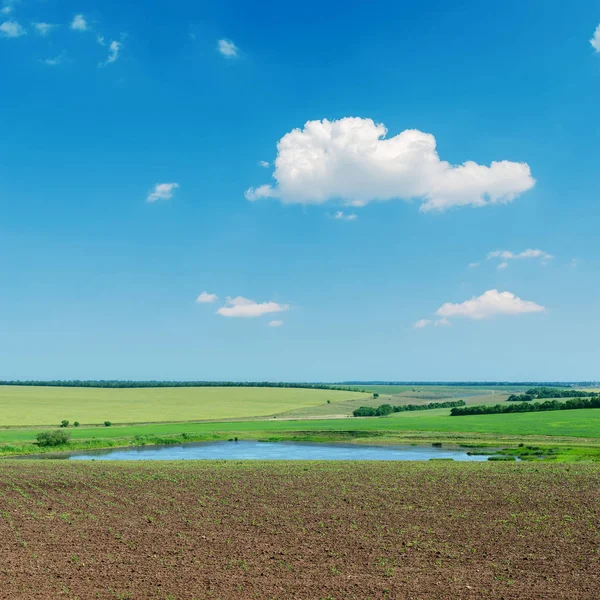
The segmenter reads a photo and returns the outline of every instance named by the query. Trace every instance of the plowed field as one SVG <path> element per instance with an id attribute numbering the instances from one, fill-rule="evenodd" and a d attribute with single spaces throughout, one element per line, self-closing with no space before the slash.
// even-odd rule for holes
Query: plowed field
<path id="1" fill-rule="evenodd" d="M 0 599 L 106 598 L 135 599 L 372 599 L 596 599 L 600 597 L 600 466 L 592 464 L 410 463 L 237 463 L 191 462 L 169 463 L 77 463 L 42 461 L 5 461 L 0 463 Z"/>

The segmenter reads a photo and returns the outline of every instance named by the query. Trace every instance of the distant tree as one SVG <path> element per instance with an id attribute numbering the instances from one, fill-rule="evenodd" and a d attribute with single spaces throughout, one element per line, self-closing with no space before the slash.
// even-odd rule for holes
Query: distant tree
<path id="1" fill-rule="evenodd" d="M 79 427 L 80 423 L 77 421 L 76 421 L 72 424 L 76 427 Z"/>
<path id="2" fill-rule="evenodd" d="M 374 394 L 373 392 L 373 399 L 375 399 L 379 398 L 379 393 L 375 392 Z"/>
<path id="3" fill-rule="evenodd" d="M 379 416 L 386 416 L 393 413 L 394 412 L 393 407 L 389 404 L 381 404 L 376 410 L 376 415 Z"/>
<path id="4" fill-rule="evenodd" d="M 69 423 L 69 421 L 67 420 L 62 420 L 60 426 L 61 428 L 65 428 L 68 427 Z"/>
<path id="5" fill-rule="evenodd" d="M 59 446 L 68 443 L 71 434 L 65 431 L 56 430 L 54 431 L 45 431 L 38 433 L 36 437 L 38 445 L 42 447 Z"/>
<path id="6" fill-rule="evenodd" d="M 353 411 L 353 416 L 358 417 L 366 417 L 377 416 L 377 409 L 372 407 L 365 407 L 363 406 Z"/>
<path id="7" fill-rule="evenodd" d="M 107 427 L 111 426 L 113 424 L 109 421 L 105 421 L 104 424 Z"/>

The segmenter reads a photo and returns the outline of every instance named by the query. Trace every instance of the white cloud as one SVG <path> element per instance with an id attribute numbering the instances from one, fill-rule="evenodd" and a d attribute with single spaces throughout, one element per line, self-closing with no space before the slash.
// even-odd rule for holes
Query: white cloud
<path id="1" fill-rule="evenodd" d="M 104 36 L 100 35 L 98 35 L 96 39 L 99 45 L 104 46 L 106 45 Z"/>
<path id="2" fill-rule="evenodd" d="M 121 50 L 123 46 L 122 42 L 112 40 L 109 46 L 109 54 L 106 61 L 99 63 L 99 66 L 105 66 L 114 63 L 118 58 Z M 98 41 L 101 45 L 105 45 L 103 36 L 99 36 Z"/>
<path id="3" fill-rule="evenodd" d="M 554 258 L 552 255 L 539 249 L 528 249 L 520 253 L 513 253 L 512 251 L 500 250 L 488 253 L 487 259 L 498 258 L 503 260 L 534 259 L 538 258 L 543 262 L 548 261 Z"/>
<path id="4" fill-rule="evenodd" d="M 578 260 L 577 258 L 573 258 L 570 263 L 570 266 L 573 268 L 577 268 L 578 264 Z"/>
<path id="5" fill-rule="evenodd" d="M 273 320 L 268 323 L 269 328 L 270 327 L 278 327 L 283 326 L 284 322 L 283 320 Z"/>
<path id="6" fill-rule="evenodd" d="M 546 311 L 544 307 L 533 302 L 522 300 L 510 292 L 504 292 L 500 293 L 495 289 L 484 292 L 480 297 L 475 297 L 460 304 L 446 303 L 436 311 L 436 315 L 443 318 L 456 317 L 464 317 L 479 320 L 498 315 L 517 315 L 529 313 L 536 313 Z"/>
<path id="7" fill-rule="evenodd" d="M 333 216 L 334 219 L 338 220 L 353 221 L 357 219 L 358 218 L 356 214 L 352 213 L 350 214 L 346 214 L 342 211 L 337 211 Z"/>
<path id="8" fill-rule="evenodd" d="M 33 26 L 36 32 L 40 35 L 45 36 L 49 34 L 54 28 L 58 27 L 59 25 L 42 22 L 33 22 Z"/>
<path id="9" fill-rule="evenodd" d="M 7 15 L 12 13 L 14 9 L 13 6 L 9 5 L 6 5 L 0 9 L 0 14 Z"/>
<path id="10" fill-rule="evenodd" d="M 506 269 L 508 266 L 508 262 L 503 262 L 499 264 L 498 263 L 497 269 L 500 270 Z"/>
<path id="11" fill-rule="evenodd" d="M 290 306 L 279 304 L 273 301 L 260 303 L 239 296 L 235 298 L 226 297 L 226 305 L 217 310 L 217 314 L 226 317 L 247 317 L 245 318 L 259 317 L 265 314 L 281 312 L 289 310 Z"/>
<path id="12" fill-rule="evenodd" d="M 17 38 L 27 33 L 25 29 L 16 21 L 4 21 L 0 26 L 0 36 L 10 38 Z"/>
<path id="13" fill-rule="evenodd" d="M 593 46 L 596 51 L 596 52 L 600 52 L 600 23 L 597 27 L 593 36 L 590 40 L 591 45 Z"/>
<path id="14" fill-rule="evenodd" d="M 267 161 L 262 160 L 260 161 L 259 162 L 259 166 L 263 167 L 264 168 L 268 168 L 270 165 L 271 164 Z"/>
<path id="15" fill-rule="evenodd" d="M 88 28 L 87 22 L 82 14 L 77 14 L 73 19 L 70 25 L 71 29 L 78 31 L 86 31 Z"/>
<path id="16" fill-rule="evenodd" d="M 175 189 L 179 188 L 179 183 L 162 183 L 160 184 L 156 184 L 153 190 L 147 197 L 147 202 L 152 203 L 160 199 L 163 200 L 167 200 L 172 198 Z"/>
<path id="17" fill-rule="evenodd" d="M 198 303 L 210 303 L 215 302 L 218 298 L 217 294 L 212 294 L 205 291 L 203 291 L 196 299 L 197 304 Z"/>
<path id="18" fill-rule="evenodd" d="M 432 325 L 436 327 L 441 326 L 451 326 L 451 322 L 445 318 L 435 320 L 427 319 L 422 319 L 418 321 L 414 324 L 414 328 L 421 329 Z"/>
<path id="19" fill-rule="evenodd" d="M 234 58 L 238 57 L 239 49 L 231 40 L 224 39 L 220 39 L 217 43 L 217 48 L 221 55 L 227 58 Z"/>
<path id="20" fill-rule="evenodd" d="M 337 120 L 308 121 L 302 129 L 295 129 L 283 136 L 277 145 L 278 152 L 273 177 L 277 183 L 248 189 L 244 195 L 251 201 L 266 197 L 276 198 L 285 203 L 321 204 L 331 200 L 342 200 L 353 206 L 362 206 L 370 202 L 398 198 L 407 199 L 418 198 L 421 202 L 421 211 L 443 210 L 453 206 L 469 205 L 476 206 L 509 202 L 535 185 L 528 164 L 501 160 L 486 166 L 470 161 L 454 166 L 438 157 L 435 136 L 416 130 L 406 130 L 391 138 L 386 138 L 387 130 L 383 124 L 377 124 L 370 119 L 348 117 Z"/>
<path id="21" fill-rule="evenodd" d="M 479 262 L 473 262 L 468 264 L 468 268 L 475 268 L 481 265 L 480 264 Z"/>
<path id="22" fill-rule="evenodd" d="M 428 319 L 421 319 L 414 324 L 414 328 L 420 329 L 428 326 L 432 324 L 432 320 Z"/>
<path id="23" fill-rule="evenodd" d="M 57 56 L 53 57 L 50 57 L 42 61 L 43 63 L 49 66 L 57 66 L 63 63 L 64 60 L 67 53 L 63 52 Z"/>

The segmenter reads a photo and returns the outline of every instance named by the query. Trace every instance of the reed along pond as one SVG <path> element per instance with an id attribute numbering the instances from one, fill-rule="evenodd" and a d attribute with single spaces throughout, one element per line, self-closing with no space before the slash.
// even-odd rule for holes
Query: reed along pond
<path id="1" fill-rule="evenodd" d="M 151 446 L 42 455 L 38 458 L 76 460 L 322 460 L 418 461 L 436 459 L 463 461 L 487 461 L 488 455 L 468 455 L 466 450 L 460 449 L 428 446 L 388 445 L 377 446 L 371 445 L 335 444 L 300 442 L 270 442 L 244 441 L 232 442 L 221 441 L 217 442 L 204 442 L 162 446 Z"/>

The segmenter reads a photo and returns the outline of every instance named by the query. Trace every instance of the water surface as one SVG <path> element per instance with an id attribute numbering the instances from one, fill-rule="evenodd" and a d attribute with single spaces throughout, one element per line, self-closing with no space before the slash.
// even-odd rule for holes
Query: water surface
<path id="1" fill-rule="evenodd" d="M 461 449 L 426 446 L 394 445 L 377 446 L 373 445 L 336 444 L 301 442 L 266 442 L 250 441 L 228 442 L 212 442 L 188 443 L 176 445 L 139 447 L 76 452 L 57 455 L 51 457 L 72 460 L 222 460 L 375 460 L 395 461 L 443 459 L 451 459 L 459 461 L 486 461 L 488 456 L 468 456 L 466 451 Z"/>

